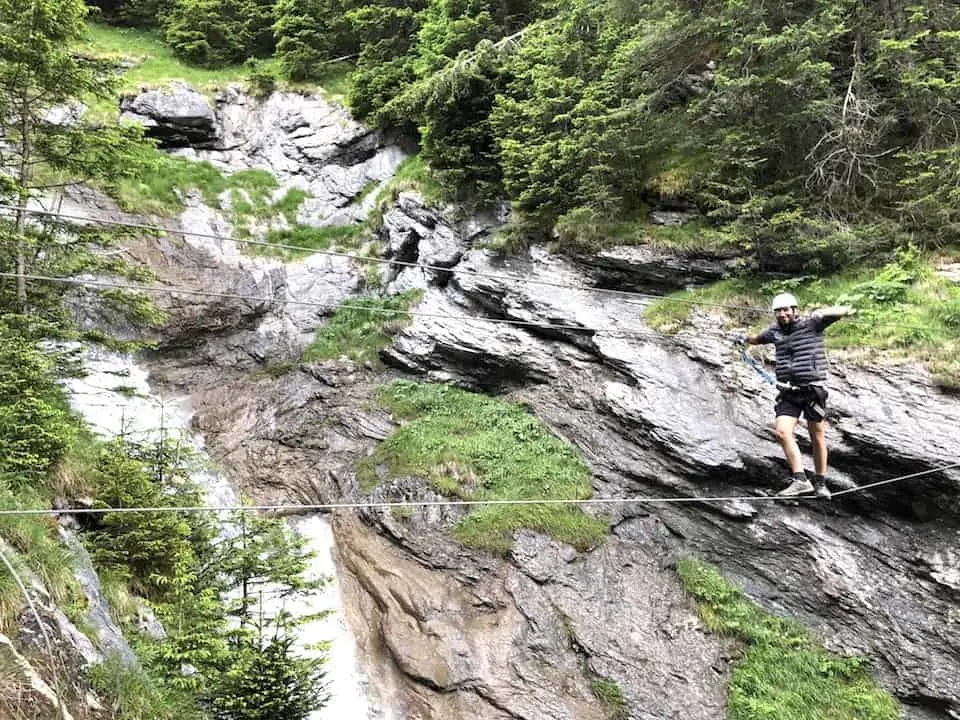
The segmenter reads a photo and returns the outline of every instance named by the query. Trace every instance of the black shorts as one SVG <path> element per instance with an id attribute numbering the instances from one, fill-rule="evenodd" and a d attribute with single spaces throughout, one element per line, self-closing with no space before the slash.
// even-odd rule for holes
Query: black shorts
<path id="1" fill-rule="evenodd" d="M 823 421 L 826 416 L 827 401 L 828 393 L 826 389 L 818 386 L 811 386 L 802 390 L 795 391 L 785 390 L 780 392 L 776 398 L 775 411 L 776 416 L 788 416 L 799 418 L 802 414 L 808 421 L 819 422 Z"/>

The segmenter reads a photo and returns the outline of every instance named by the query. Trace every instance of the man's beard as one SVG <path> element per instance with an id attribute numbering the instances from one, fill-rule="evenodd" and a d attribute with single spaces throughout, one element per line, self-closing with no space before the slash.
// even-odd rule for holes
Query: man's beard
<path id="1" fill-rule="evenodd" d="M 793 317 L 777 317 L 777 323 L 781 329 L 785 329 L 789 328 L 793 321 Z"/>

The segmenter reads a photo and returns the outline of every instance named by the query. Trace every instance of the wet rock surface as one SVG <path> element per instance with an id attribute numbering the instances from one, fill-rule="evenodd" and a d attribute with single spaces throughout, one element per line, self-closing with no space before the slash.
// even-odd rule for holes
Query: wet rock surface
<path id="1" fill-rule="evenodd" d="M 784 474 L 783 458 L 772 432 L 772 393 L 753 370 L 738 360 L 715 316 L 694 314 L 693 326 L 667 337 L 646 326 L 640 316 L 646 301 L 592 289 L 589 270 L 540 251 L 509 260 L 467 246 L 443 283 L 427 279 L 421 311 L 381 355 L 394 372 L 496 393 L 527 405 L 559 435 L 581 448 L 593 471 L 595 496 L 617 501 L 595 509 L 608 515 L 612 534 L 604 546 L 585 555 L 532 533 L 518 532 L 509 562 L 465 551 L 449 539 L 448 530 L 463 512 L 430 507 L 399 518 L 388 512 L 339 513 L 335 526 L 363 646 L 378 647 L 401 682 L 410 717 L 591 717 L 583 683 L 600 677 L 621 687 L 632 718 L 721 716 L 731 648 L 705 633 L 670 569 L 673 559 L 688 552 L 714 563 L 766 609 L 802 620 L 831 650 L 868 656 L 881 683 L 901 699 L 910 718 L 946 718 L 957 712 L 960 681 L 958 610 L 959 472 L 954 469 L 838 497 L 831 502 L 778 503 L 766 499 Z M 202 405 L 196 421 L 218 456 L 259 497 L 328 501 L 361 495 L 353 465 L 395 426 L 373 398 L 374 388 L 390 376 L 342 363 L 300 366 L 282 378 L 251 381 L 247 372 L 223 373 L 230 360 L 212 354 L 204 371 L 182 357 L 159 363 L 157 378 L 189 389 Z M 960 456 L 960 439 L 949 429 L 960 408 L 957 398 L 940 393 L 920 368 L 909 366 L 854 367 L 835 354 L 831 377 L 831 478 L 834 491 L 951 464 Z M 391 227 L 417 228 L 415 242 L 399 230 L 394 247 L 448 237 L 452 227 L 439 217 L 426 221 L 417 213 Z M 378 489 L 386 499 L 422 499 L 424 485 L 412 479 Z M 428 278 L 432 268 L 397 267 L 389 292 L 404 287 L 406 273 Z M 708 499 L 695 503 L 657 504 L 656 499 L 697 495 Z M 559 623 L 569 628 L 566 640 L 555 635 Z M 428 264 L 417 251 L 410 262 Z"/>
<path id="2" fill-rule="evenodd" d="M 604 546 L 585 554 L 534 533 L 519 531 L 508 559 L 467 551 L 451 540 L 448 531 L 465 510 L 432 506 L 408 512 L 336 510 L 334 524 L 356 632 L 371 664 L 394 679 L 405 718 L 600 718 L 603 711 L 590 686 L 596 679 L 617 683 L 631 718 L 721 718 L 733 647 L 705 632 L 671 567 L 677 557 L 688 552 L 714 563 L 766 609 L 803 621 L 832 650 L 868 657 L 882 686 L 899 696 L 907 718 L 960 718 L 960 469 L 945 470 L 820 502 L 768 500 L 786 472 L 773 432 L 773 392 L 731 349 L 721 318 L 695 310 L 691 325 L 669 336 L 655 331 L 641 319 L 649 298 L 604 291 L 612 288 L 654 293 L 714 279 L 728 270 L 730 258 L 669 254 L 642 248 L 615 248 L 591 260 L 568 261 L 538 250 L 506 259 L 478 246 L 496 220 L 457 221 L 405 193 L 384 217 L 384 257 L 403 262 L 379 273 L 387 293 L 424 289 L 418 315 L 381 354 L 387 370 L 366 369 L 344 361 L 291 365 L 283 372 L 263 372 L 273 361 L 292 361 L 339 301 L 359 292 L 364 266 L 327 257 L 290 264 L 244 257 L 232 241 L 176 237 L 176 229 L 207 227 L 219 236 L 230 232 L 217 214 L 195 203 L 171 227 L 171 237 L 143 245 L 137 257 L 155 268 L 166 285 L 213 288 L 235 298 L 169 295 L 160 351 L 151 358 L 155 382 L 191 394 L 209 451 L 249 497 L 271 502 L 328 503 L 364 497 L 354 465 L 397 425 L 375 402 L 375 387 L 394 376 L 455 383 L 524 403 L 559 435 L 580 448 L 592 469 L 594 496 L 612 501 L 590 509 L 609 518 L 611 533 Z M 832 352 L 829 438 L 834 492 L 944 466 L 960 459 L 960 398 L 939 392 L 922 369 L 912 365 L 854 365 Z M 229 168 L 267 167 L 317 194 L 310 223 L 326 223 L 392 166 L 388 146 L 335 111 L 292 109 L 288 97 L 263 105 L 235 98 L 220 117 L 220 149 L 191 151 Z M 438 499 L 420 478 L 394 478 L 373 492 L 374 499 Z M 691 495 L 704 500 L 670 504 L 657 501 Z M 800 437 L 809 468 L 810 444 Z M 368 169 L 341 173 L 347 163 Z"/>

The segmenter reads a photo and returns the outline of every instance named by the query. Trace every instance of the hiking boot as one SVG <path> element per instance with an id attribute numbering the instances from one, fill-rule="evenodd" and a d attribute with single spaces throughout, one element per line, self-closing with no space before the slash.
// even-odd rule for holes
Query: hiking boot
<path id="1" fill-rule="evenodd" d="M 792 483 L 785 489 L 777 493 L 777 497 L 794 497 L 814 494 L 814 486 L 803 476 L 795 476 Z"/>
<path id="2" fill-rule="evenodd" d="M 826 484 L 826 478 L 819 476 L 814 478 L 814 485 L 816 497 L 820 499 L 831 499 L 832 495 Z"/>

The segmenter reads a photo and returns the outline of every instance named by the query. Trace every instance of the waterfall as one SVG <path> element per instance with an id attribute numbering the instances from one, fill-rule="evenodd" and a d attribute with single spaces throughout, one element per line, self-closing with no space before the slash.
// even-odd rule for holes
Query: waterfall
<path id="1" fill-rule="evenodd" d="M 159 441 L 163 436 L 178 439 L 195 452 L 205 467 L 207 458 L 202 437 L 191 431 L 192 412 L 189 396 L 160 396 L 153 392 L 148 382 L 148 373 L 129 356 L 94 348 L 84 348 L 85 377 L 64 380 L 72 408 L 81 415 L 97 435 L 108 439 L 123 434 L 140 442 Z M 328 611 L 322 619 L 312 621 L 297 629 L 297 648 L 309 657 L 323 651 L 312 648 L 319 643 L 327 646 L 326 680 L 330 698 L 326 706 L 310 715 L 309 720 L 391 720 L 392 714 L 369 704 L 367 682 L 358 665 L 355 642 L 347 625 L 333 558 L 334 540 L 329 522 L 319 514 L 287 521 L 293 529 L 308 540 L 308 548 L 316 554 L 307 573 L 313 578 L 328 577 L 329 581 L 319 594 L 286 601 L 286 609 L 297 615 Z M 204 491 L 206 504 L 213 506 L 234 506 L 240 502 L 227 478 L 206 468 L 195 473 L 193 478 Z"/>

